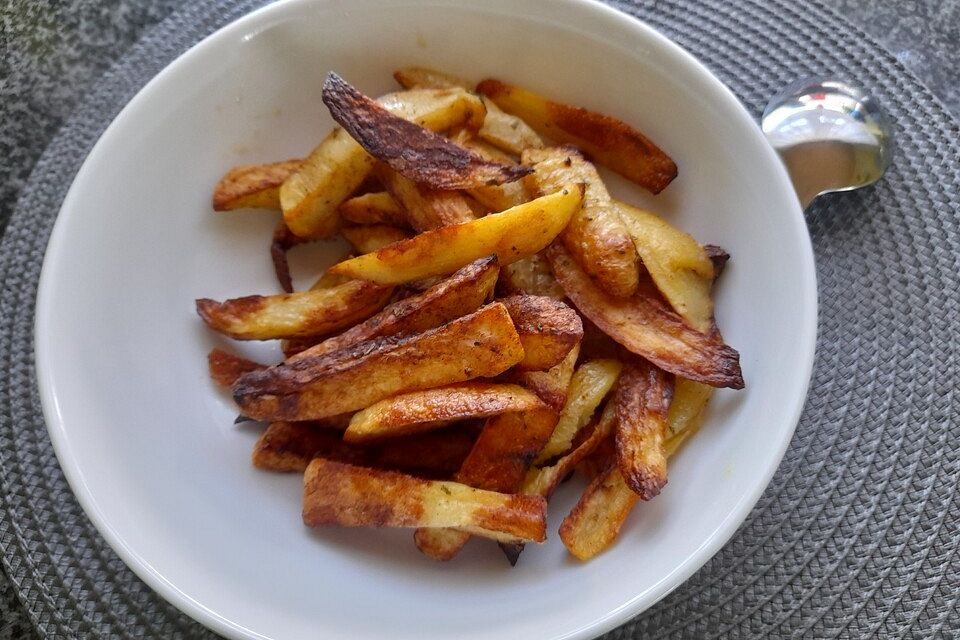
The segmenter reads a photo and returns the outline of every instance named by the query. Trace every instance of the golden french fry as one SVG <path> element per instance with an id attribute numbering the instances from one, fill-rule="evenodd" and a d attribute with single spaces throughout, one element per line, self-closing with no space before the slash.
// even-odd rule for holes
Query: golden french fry
<path id="1" fill-rule="evenodd" d="M 408 234 L 401 229 L 385 225 L 362 225 L 351 227 L 345 227 L 341 230 L 341 234 L 347 240 L 357 253 L 361 254 L 370 253 L 395 242 L 408 238 Z"/>
<path id="2" fill-rule="evenodd" d="M 673 376 L 642 359 L 636 358 L 626 364 L 619 379 L 615 397 L 617 409 L 617 423 L 614 431 L 617 463 L 624 481 L 642 500 L 649 500 L 658 495 L 667 481 L 667 464 L 664 442 L 668 433 L 668 409 L 671 402 L 674 388 Z"/>
<path id="3" fill-rule="evenodd" d="M 304 477 L 303 521 L 309 527 L 333 525 L 352 527 L 459 527 L 472 534 L 508 541 L 545 541 L 546 502 L 538 496 L 510 495 L 477 489 L 455 482 L 425 480 L 394 472 L 377 470 L 316 458 L 309 464 Z"/>
<path id="4" fill-rule="evenodd" d="M 516 385 L 476 381 L 472 381 L 397 395 L 378 402 L 356 413 L 353 417 L 344 435 L 345 441 L 353 443 L 364 443 L 431 430 L 446 425 L 447 421 L 486 417 L 508 412 L 526 411 L 540 408 L 544 406 L 536 395 Z"/>
<path id="5" fill-rule="evenodd" d="M 554 299 L 541 296 L 518 295 L 503 298 L 499 301 L 506 306 L 517 329 L 525 354 L 523 361 L 517 365 L 517 369 L 523 371 L 544 371 L 560 363 L 575 345 L 579 344 L 583 334 L 582 322 L 579 316 L 572 308 Z"/>
<path id="6" fill-rule="evenodd" d="M 408 224 L 406 216 L 402 208 L 387 191 L 368 193 L 353 197 L 343 202 L 338 208 L 339 215 L 346 221 L 354 224 L 367 225 L 374 225 L 383 224 L 395 227 L 403 227 Z"/>
<path id="7" fill-rule="evenodd" d="M 554 277 L 546 259 L 540 252 L 514 262 L 502 268 L 498 285 L 498 291 L 502 291 L 504 295 L 523 294 L 545 296 L 559 300 L 563 300 L 566 296 L 559 284 Z"/>
<path id="8" fill-rule="evenodd" d="M 692 427 L 702 415 L 707 404 L 713 393 L 713 387 L 677 376 L 675 384 L 673 399 L 670 405 L 667 420 L 670 435 L 676 435 Z"/>
<path id="9" fill-rule="evenodd" d="M 617 537 L 624 521 L 640 498 L 625 483 L 617 465 L 613 465 L 591 482 L 572 511 L 564 520 L 559 529 L 559 536 L 570 553 L 580 560 L 588 560 L 607 548 Z"/>
<path id="10" fill-rule="evenodd" d="M 245 416 L 261 420 L 308 420 L 362 409 L 378 401 L 400 393 L 460 382 L 479 377 L 492 377 L 504 372 L 523 358 L 522 345 L 508 313 L 502 304 L 492 303 L 469 315 L 423 333 L 378 338 L 323 355 L 307 357 L 241 376 L 233 387 L 234 398 Z"/>
<path id="11" fill-rule="evenodd" d="M 540 251 L 563 229 L 580 206 L 583 190 L 580 185 L 569 185 L 556 192 L 508 210 L 469 222 L 422 233 L 412 238 L 388 246 L 375 252 L 339 263 L 331 268 L 332 273 L 384 284 L 399 284 L 431 276 L 447 274 L 483 256 L 496 254 L 501 264 L 507 264 Z"/>
<path id="12" fill-rule="evenodd" d="M 573 217 L 561 236 L 564 243 L 584 271 L 594 278 L 604 290 L 616 297 L 628 297 L 636 293 L 639 277 L 637 252 L 633 242 L 622 222 L 620 216 L 594 166 L 587 161 L 577 149 L 570 147 L 551 147 L 542 149 L 528 149 L 522 156 L 524 163 L 532 165 L 535 172 L 527 179 L 536 194 L 550 193 L 563 184 L 578 182 L 586 185 L 582 207 Z"/>
<path id="13" fill-rule="evenodd" d="M 541 451 L 536 461 L 538 465 L 558 455 L 565 453 L 570 449 L 577 432 L 587 424 L 597 408 L 616 383 L 623 365 L 617 360 L 594 360 L 583 363 L 573 374 L 566 402 L 562 410 L 556 427 L 550 439 Z"/>
<path id="14" fill-rule="evenodd" d="M 434 189 L 416 183 L 385 165 L 380 165 L 375 171 L 387 191 L 401 209 L 407 225 L 420 232 L 463 223 L 473 220 L 477 217 L 462 194 L 456 191 Z"/>
<path id="15" fill-rule="evenodd" d="M 268 296 L 250 296 L 219 302 L 208 299 L 197 299 L 196 304 L 198 314 L 212 329 L 239 340 L 262 340 L 324 335 L 351 325 L 374 314 L 386 304 L 392 294 L 392 287 L 382 287 L 363 281 L 351 281 L 332 288 Z"/>
<path id="16" fill-rule="evenodd" d="M 280 209 L 279 193 L 282 183 L 293 173 L 299 170 L 303 164 L 302 159 L 292 159 L 284 161 L 266 164 L 234 167 L 223 176 L 216 186 L 213 195 L 213 210 L 224 211 L 245 208 L 257 208 Z"/>
<path id="17" fill-rule="evenodd" d="M 478 84 L 477 91 L 494 102 L 505 111 L 519 117 L 539 134 L 562 143 L 572 143 L 585 151 L 594 159 L 654 193 L 659 193 L 677 176 L 677 168 L 672 159 L 643 134 L 625 123 L 612 117 L 550 100 L 527 90 L 489 78 Z"/>
<path id="18" fill-rule="evenodd" d="M 517 371 L 512 375 L 512 380 L 530 390 L 549 406 L 559 412 L 563 407 L 568 397 L 568 393 L 576 362 L 580 352 L 580 344 L 577 342 L 562 361 L 546 371 Z"/>
<path id="19" fill-rule="evenodd" d="M 210 378 L 218 384 L 230 387 L 239 377 L 245 373 L 262 369 L 267 366 L 227 352 L 215 347 L 208 353 L 208 366 Z"/>

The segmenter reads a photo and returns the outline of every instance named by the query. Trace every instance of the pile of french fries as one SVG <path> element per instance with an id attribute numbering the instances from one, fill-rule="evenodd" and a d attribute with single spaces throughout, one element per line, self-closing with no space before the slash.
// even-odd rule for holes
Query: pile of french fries
<path id="1" fill-rule="evenodd" d="M 472 536 L 494 539 L 514 565 L 525 543 L 545 541 L 547 500 L 572 472 L 586 476 L 588 485 L 559 528 L 559 536 L 572 555 L 587 560 L 610 546 L 636 503 L 656 498 L 667 482 L 667 459 L 698 429 L 713 387 L 743 388 L 738 353 L 725 344 L 714 321 L 711 290 L 728 257 L 719 247 L 704 246 L 654 214 L 611 198 L 593 162 L 601 164 L 657 194 L 677 176 L 676 164 L 647 137 L 617 119 L 551 100 L 491 78 L 475 85 L 427 68 L 403 68 L 393 74 L 403 89 L 373 101 L 332 72 L 323 85 L 323 100 L 338 125 L 306 158 L 231 169 L 215 188 L 213 209 L 265 208 L 283 213 L 269 248 L 283 294 L 197 301 L 198 313 L 211 329 L 238 340 L 279 340 L 285 360 L 273 365 L 258 364 L 218 349 L 209 354 L 210 377 L 231 389 L 242 419 L 267 423 L 252 453 L 254 466 L 268 471 L 304 473 L 303 520 L 307 526 L 411 527 L 417 548 L 434 559 L 451 560 Z M 300 244 L 338 234 L 353 247 L 353 255 L 325 271 L 309 290 L 293 292 L 286 252 Z"/>

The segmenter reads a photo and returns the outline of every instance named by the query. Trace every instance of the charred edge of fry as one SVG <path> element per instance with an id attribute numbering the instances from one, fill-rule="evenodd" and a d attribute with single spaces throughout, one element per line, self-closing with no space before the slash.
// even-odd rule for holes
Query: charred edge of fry
<path id="1" fill-rule="evenodd" d="M 392 114 L 374 101 L 358 91 L 335 73 L 330 72 L 323 85 L 322 98 L 334 119 L 371 155 L 385 162 L 400 173 L 417 182 L 441 189 L 462 189 L 517 180 L 531 172 L 528 167 L 506 165 L 486 160 L 477 154 L 456 145 L 442 136 Z"/>
<path id="2" fill-rule="evenodd" d="M 270 247 L 270 253 L 276 276 L 283 290 L 287 293 L 293 293 L 293 288 L 287 253 L 291 248 L 305 241 L 294 235 L 281 219 L 274 231 Z"/>
<path id="3" fill-rule="evenodd" d="M 721 274 L 730 258 L 730 254 L 723 249 L 723 248 L 716 245 L 704 245 L 704 249 L 714 268 L 714 279 L 718 278 Z"/>
<path id="4" fill-rule="evenodd" d="M 516 327 L 526 351 L 525 360 L 517 367 L 522 370 L 546 370 L 560 363 L 574 346 L 580 342 L 583 336 L 583 326 L 579 315 L 573 309 L 562 302 L 543 296 L 517 295 L 504 298 L 500 300 L 507 308 Z"/>
<path id="5" fill-rule="evenodd" d="M 214 347 L 208 354 L 208 366 L 210 377 L 218 384 L 231 387 L 240 376 L 246 373 L 263 369 L 267 366 Z"/>

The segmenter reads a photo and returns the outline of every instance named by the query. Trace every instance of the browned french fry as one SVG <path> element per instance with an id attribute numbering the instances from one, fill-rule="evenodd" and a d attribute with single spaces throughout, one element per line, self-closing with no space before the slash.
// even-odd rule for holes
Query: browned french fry
<path id="1" fill-rule="evenodd" d="M 378 402 L 356 413 L 344 434 L 344 440 L 353 443 L 365 443 L 435 429 L 446 425 L 447 421 L 486 417 L 508 412 L 527 411 L 544 407 L 536 395 L 516 385 L 476 381 L 472 381 L 397 395 Z"/>
<path id="2" fill-rule="evenodd" d="M 557 192 L 504 211 L 469 222 L 425 232 L 407 240 L 395 243 L 377 251 L 339 263 L 331 268 L 332 273 L 384 284 L 399 284 L 437 275 L 448 274 L 482 256 L 496 254 L 501 264 L 507 264 L 540 251 L 565 227 L 574 213 L 579 210 L 583 192 L 582 185 L 568 185 Z"/>
<path id="3" fill-rule="evenodd" d="M 231 386 L 243 374 L 248 372 L 262 369 L 267 366 L 227 352 L 215 347 L 208 353 L 208 367 L 210 376 L 218 385 Z"/>
<path id="4" fill-rule="evenodd" d="M 598 445 L 575 466 L 576 471 L 584 475 L 589 482 L 606 472 L 611 465 L 616 465 L 616 447 L 612 435 L 605 438 L 597 444 Z"/>
<path id="5" fill-rule="evenodd" d="M 505 493 L 514 493 L 519 489 L 532 461 L 548 438 L 557 420 L 557 413 L 547 407 L 519 413 L 506 413 L 489 419 L 456 477 L 457 481 L 476 488 Z M 440 560 L 448 560 L 456 555 L 469 538 L 469 533 L 454 529 L 417 529 L 414 538 L 418 547 L 425 555 Z"/>
<path id="6" fill-rule="evenodd" d="M 197 299 L 196 304 L 198 314 L 214 330 L 239 340 L 261 340 L 323 335 L 351 325 L 374 314 L 387 303 L 393 291 L 392 287 L 384 287 L 362 281 L 350 281 L 332 288 L 269 296 L 256 295 L 219 302 L 208 299 Z"/>
<path id="7" fill-rule="evenodd" d="M 584 333 L 580 317 L 573 309 L 563 303 L 551 298 L 540 296 L 518 295 L 501 299 L 500 302 L 506 306 L 517 329 L 525 354 L 523 361 L 517 365 L 517 370 L 532 371 L 544 371 L 560 363 L 575 345 L 579 343 Z"/>
<path id="8" fill-rule="evenodd" d="M 570 553 L 580 560 L 588 560 L 607 548 L 617 537 L 624 521 L 640 498 L 625 483 L 617 465 L 612 465 L 590 483 L 571 513 L 565 518 L 559 530 L 559 536 Z"/>
<path id="9" fill-rule="evenodd" d="M 527 90 L 491 78 L 478 83 L 477 90 L 507 112 L 520 118 L 541 135 L 552 138 L 558 142 L 575 144 L 596 160 L 652 192 L 659 193 L 677 176 L 677 168 L 673 160 L 648 138 L 634 128 L 615 118 L 550 100 Z"/>
<path id="10" fill-rule="evenodd" d="M 617 423 L 615 429 L 616 459 L 622 476 L 627 485 L 643 500 L 649 500 L 658 495 L 667 481 L 667 465 L 664 442 L 668 432 L 668 411 L 674 388 L 673 376 L 638 357 L 626 364 L 619 380 L 615 398 L 617 409 Z"/>
<path id="11" fill-rule="evenodd" d="M 386 191 L 368 193 L 353 197 L 343 202 L 338 209 L 339 215 L 345 220 L 354 224 L 368 225 L 383 224 L 395 227 L 402 227 L 408 224 L 406 216 L 402 208 L 392 196 Z"/>
<path id="12" fill-rule="evenodd" d="M 460 192 L 435 189 L 416 183 L 385 165 L 379 165 L 375 172 L 390 195 L 402 210 L 407 225 L 420 232 L 463 223 L 476 219 L 476 215 Z"/>
<path id="13" fill-rule="evenodd" d="M 529 168 L 515 165 L 506 165 L 489 161 L 452 143 L 446 138 L 415 123 L 394 115 L 375 101 L 362 94 L 334 72 L 330 72 L 323 84 L 322 98 L 333 118 L 371 155 L 386 163 L 399 173 L 416 182 L 438 189 L 461 189 L 490 184 L 499 184 L 516 180 L 529 173 Z"/>
<path id="14" fill-rule="evenodd" d="M 280 187 L 285 180 L 302 166 L 304 160 L 293 159 L 284 161 L 266 164 L 234 167 L 223 176 L 216 186 L 213 195 L 213 210 L 224 211 L 245 208 L 255 208 L 280 209 L 279 196 Z"/>
<path id="15" fill-rule="evenodd" d="M 491 211 L 501 211 L 531 200 L 531 195 L 523 181 L 516 181 L 499 185 L 487 185 L 475 187 L 468 190 L 469 194 Z M 466 130 L 462 130 L 452 139 L 455 143 L 476 153 L 489 160 L 506 164 L 518 164 L 515 159 L 489 144 L 475 138 Z"/>
<path id="16" fill-rule="evenodd" d="M 518 371 L 513 374 L 512 380 L 530 390 L 534 393 L 546 404 L 559 412 L 563 407 L 567 399 L 571 379 L 580 350 L 579 342 L 570 351 L 562 361 L 547 371 Z"/>
<path id="17" fill-rule="evenodd" d="M 270 253 L 275 273 L 283 291 L 287 293 L 293 293 L 293 288 L 288 259 L 288 251 L 304 241 L 293 234 L 281 219 L 275 229 L 271 240 Z"/>
<path id="18" fill-rule="evenodd" d="M 502 268 L 498 285 L 498 291 L 505 295 L 523 294 L 544 296 L 559 300 L 563 300 L 566 296 L 559 284 L 554 277 L 546 259 L 540 252 L 512 263 Z"/>
<path id="19" fill-rule="evenodd" d="M 400 228 L 383 225 L 362 225 L 351 227 L 345 227 L 341 229 L 341 234 L 359 254 L 370 253 L 395 242 L 408 238 L 408 234 Z"/>
<path id="20" fill-rule="evenodd" d="M 534 173 L 527 179 L 536 195 L 553 192 L 558 186 L 572 182 L 586 184 L 583 206 L 573 217 L 561 236 L 564 243 L 584 271 L 597 280 L 604 290 L 616 297 L 629 297 L 637 291 L 639 266 L 635 245 L 594 166 L 587 161 L 577 149 L 570 147 L 552 147 L 541 149 L 529 149 L 523 153 L 523 163 L 534 166 Z"/>
<path id="21" fill-rule="evenodd" d="M 664 304 L 659 297 L 647 287 L 636 296 L 625 300 L 609 296 L 596 287 L 560 243 L 555 243 L 546 251 L 555 275 L 568 296 L 580 311 L 612 338 L 632 352 L 647 359 L 668 372 L 717 387 L 744 388 L 738 352 L 724 344 L 717 334 L 704 334 L 693 329 Z"/>
<path id="22" fill-rule="evenodd" d="M 376 315 L 344 332 L 290 358 L 291 362 L 305 357 L 316 356 L 335 351 L 366 340 L 389 335 L 426 331 L 474 311 L 482 305 L 491 295 L 499 270 L 495 255 L 474 261 L 420 294 L 403 299 L 389 305 Z"/>
<path id="23" fill-rule="evenodd" d="M 474 438 L 464 429 L 455 426 L 439 431 L 393 439 L 375 447 L 374 465 L 382 468 L 403 470 L 420 475 L 425 474 L 435 477 L 451 477 L 460 467 L 473 446 Z"/>
<path id="24" fill-rule="evenodd" d="M 312 527 L 330 525 L 353 527 L 458 527 L 473 534 L 504 541 L 545 541 L 545 526 L 546 502 L 538 496 L 511 495 L 476 489 L 454 482 L 425 480 L 394 472 L 370 469 L 317 458 L 310 463 L 305 473 L 303 519 L 305 524 Z"/>
<path id="25" fill-rule="evenodd" d="M 500 374 L 523 359 L 523 349 L 507 310 L 502 304 L 492 303 L 467 316 L 419 334 L 378 338 L 323 355 L 307 357 L 242 376 L 233 387 L 234 398 L 244 415 L 261 420 L 307 420 L 358 410 L 396 394 Z"/>

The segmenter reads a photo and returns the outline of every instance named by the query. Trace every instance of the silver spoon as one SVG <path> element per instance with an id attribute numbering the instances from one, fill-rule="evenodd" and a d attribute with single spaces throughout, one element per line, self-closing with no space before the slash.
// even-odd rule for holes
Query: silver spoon
<path id="1" fill-rule="evenodd" d="M 872 184 L 881 178 L 889 164 L 892 152 L 892 135 L 879 105 L 861 89 L 838 80 L 806 79 L 791 84 L 769 102 L 762 116 L 761 126 L 769 142 L 779 154 L 787 169 L 804 210 L 818 196 L 826 193 L 852 190 Z"/>

